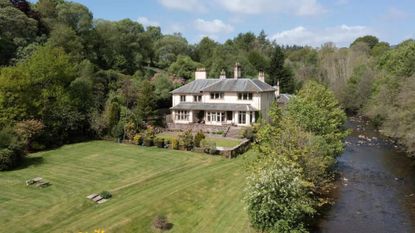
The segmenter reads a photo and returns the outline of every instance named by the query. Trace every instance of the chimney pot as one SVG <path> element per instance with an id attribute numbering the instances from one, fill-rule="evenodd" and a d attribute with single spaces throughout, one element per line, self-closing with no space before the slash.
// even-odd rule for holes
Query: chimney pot
<path id="1" fill-rule="evenodd" d="M 220 79 L 226 79 L 226 73 L 224 69 L 223 68 L 220 74 Z"/>
<path id="2" fill-rule="evenodd" d="M 258 76 L 258 80 L 259 80 L 263 82 L 265 82 L 265 74 L 263 70 L 260 70 Z"/>
<path id="3" fill-rule="evenodd" d="M 207 79 L 207 73 L 205 68 L 197 68 L 195 74 L 195 80 L 202 79 Z"/>
<path id="4" fill-rule="evenodd" d="M 275 97 L 278 98 L 280 94 L 280 90 L 279 81 L 276 82 L 278 83 L 274 86 L 273 86 L 275 90 Z"/>
<path id="5" fill-rule="evenodd" d="M 241 77 L 241 65 L 237 62 L 236 61 L 234 68 L 234 79 L 237 79 Z"/>

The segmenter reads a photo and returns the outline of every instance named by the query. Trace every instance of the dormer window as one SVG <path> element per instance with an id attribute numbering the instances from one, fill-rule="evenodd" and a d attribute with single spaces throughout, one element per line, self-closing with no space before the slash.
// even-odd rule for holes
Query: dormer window
<path id="1" fill-rule="evenodd" d="M 180 95 L 180 102 L 186 102 L 186 96 L 184 95 Z"/>
<path id="2" fill-rule="evenodd" d="M 238 93 L 238 100 L 252 100 L 253 98 L 253 94 L 251 93 Z"/>
<path id="3" fill-rule="evenodd" d="M 212 93 L 210 93 L 210 98 L 213 99 L 223 99 L 224 97 L 224 93 L 220 92 L 216 92 L 216 93 L 214 92 Z"/>

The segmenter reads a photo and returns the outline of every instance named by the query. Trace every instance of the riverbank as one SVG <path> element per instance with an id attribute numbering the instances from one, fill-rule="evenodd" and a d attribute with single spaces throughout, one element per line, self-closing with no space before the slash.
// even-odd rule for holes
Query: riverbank
<path id="1" fill-rule="evenodd" d="M 367 122 L 360 118 L 350 117 L 347 126 L 352 132 L 346 141 L 346 150 L 338 159 L 338 170 L 341 178 L 337 181 L 338 188 L 334 195 L 336 202 L 322 218 L 315 232 L 334 232 L 338 233 L 347 232 L 375 232 L 379 233 L 400 232 L 415 232 L 415 182 L 415 169 L 413 161 L 390 140 L 382 135 Z"/>

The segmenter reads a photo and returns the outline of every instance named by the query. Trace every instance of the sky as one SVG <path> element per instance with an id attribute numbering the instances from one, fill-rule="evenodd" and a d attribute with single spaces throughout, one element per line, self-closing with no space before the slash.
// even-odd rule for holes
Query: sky
<path id="1" fill-rule="evenodd" d="M 334 42 L 338 47 L 347 46 L 357 37 L 369 34 L 377 36 L 380 40 L 388 42 L 393 45 L 410 38 L 415 38 L 415 0 L 209 0 L 88 0 L 73 0 L 89 7 L 95 19 L 118 20 L 128 18 L 139 22 L 146 26 L 153 25 L 160 26 L 163 33 L 170 34 L 179 31 L 191 43 L 198 43 L 205 35 L 219 42 L 235 37 L 238 33 L 251 32 L 257 34 L 263 29 L 270 39 L 284 45 L 306 45 L 317 47 L 326 42 Z"/>

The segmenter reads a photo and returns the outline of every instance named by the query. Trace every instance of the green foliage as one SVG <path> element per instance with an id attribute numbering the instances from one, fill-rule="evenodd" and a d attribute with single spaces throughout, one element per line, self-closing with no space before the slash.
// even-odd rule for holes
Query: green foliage
<path id="1" fill-rule="evenodd" d="M 155 43 L 155 54 L 157 61 L 158 59 L 158 64 L 161 68 L 165 68 L 169 67 L 172 63 L 176 61 L 178 57 L 178 55 L 184 55 L 188 54 L 188 43 L 185 38 L 178 34 L 174 34 L 176 35 L 167 35 L 163 37 Z"/>
<path id="2" fill-rule="evenodd" d="M 315 82 L 307 82 L 297 95 L 283 110 L 274 104 L 270 111 L 268 122 L 263 122 L 257 129 L 255 149 L 261 154 L 258 158 L 250 164 L 248 183 L 245 197 L 251 222 L 256 228 L 263 231 L 284 232 L 305 232 L 305 223 L 314 214 L 316 209 L 330 202 L 326 195 L 333 187 L 333 177 L 332 169 L 335 163 L 335 156 L 342 151 L 344 138 L 347 134 L 343 128 L 345 116 L 333 94 L 325 87 Z"/>
<path id="3" fill-rule="evenodd" d="M 169 107 L 170 107 L 171 97 L 170 91 L 172 91 L 175 87 L 171 78 L 165 73 L 159 73 L 154 76 L 153 83 L 155 90 L 154 88 L 154 93 L 156 97 L 157 103 L 158 106 Z"/>
<path id="4" fill-rule="evenodd" d="M 136 134 L 133 138 L 134 143 L 136 143 L 138 145 L 142 145 L 143 141 L 143 136 L 140 134 Z"/>
<path id="5" fill-rule="evenodd" d="M 139 94 L 135 111 L 138 118 L 143 120 L 146 122 L 151 122 L 153 121 L 156 114 L 156 98 L 153 84 L 149 81 L 146 80 L 141 83 L 141 85 L 139 89 Z"/>
<path id="6" fill-rule="evenodd" d="M 348 81 L 346 86 L 343 91 L 344 93 L 342 99 L 342 103 L 344 107 L 348 110 L 352 112 L 357 112 L 365 106 L 370 97 L 372 89 L 373 80 L 375 75 L 373 70 L 369 66 L 365 65 L 362 65 L 355 68 L 352 75 Z"/>
<path id="7" fill-rule="evenodd" d="M 23 159 L 24 153 L 23 149 L 25 145 L 19 138 L 15 131 L 11 127 L 7 127 L 0 130 L 0 171 L 10 170 L 16 167 L 21 163 Z"/>
<path id="8" fill-rule="evenodd" d="M 284 52 L 282 51 L 281 47 L 277 46 L 275 46 L 271 55 L 270 62 L 270 66 L 268 70 L 269 77 L 266 81 L 271 85 L 277 85 L 278 82 L 280 86 L 280 92 L 283 93 L 293 93 L 295 88 L 295 84 L 292 73 L 288 68 L 284 66 L 285 58 Z"/>
<path id="9" fill-rule="evenodd" d="M 202 66 L 200 63 L 194 61 L 188 56 L 183 55 L 179 55 L 176 61 L 169 66 L 168 71 L 176 76 L 185 78 L 187 80 L 194 79 L 194 73 L 196 69 Z"/>
<path id="10" fill-rule="evenodd" d="M 8 39 L 13 40 L 15 44 L 20 45 L 24 45 L 28 42 L 34 39 L 38 31 L 38 22 L 34 19 L 29 17 L 23 12 L 18 9 L 11 4 L 2 4 L 5 5 L 0 8 L 0 33 L 4 38 Z"/>
<path id="11" fill-rule="evenodd" d="M 25 121 L 17 122 L 14 128 L 14 130 L 16 134 L 20 141 L 21 141 L 25 144 L 27 149 L 30 150 L 33 139 L 39 135 L 42 131 L 44 128 L 44 124 L 41 122 L 37 120 L 23 120 Z"/>
<path id="12" fill-rule="evenodd" d="M 78 33 L 83 33 L 89 30 L 92 26 L 92 13 L 84 6 L 78 3 L 72 2 L 61 2 L 56 7 L 57 13 L 57 17 L 58 21 L 65 24 L 69 26 Z"/>
<path id="13" fill-rule="evenodd" d="M 415 73 L 415 40 L 407 40 L 398 45 L 396 49 L 390 50 L 383 55 L 379 60 L 379 66 L 386 71 L 394 75 L 408 77 Z"/>
<path id="14" fill-rule="evenodd" d="M 99 195 L 105 199 L 110 199 L 112 196 L 112 194 L 108 191 L 102 191 Z"/>
<path id="15" fill-rule="evenodd" d="M 182 144 L 187 150 L 191 150 L 193 147 L 194 146 L 193 141 L 193 135 L 191 130 L 188 130 L 182 133 L 178 136 L 179 140 Z"/>
<path id="16" fill-rule="evenodd" d="M 305 232 L 304 226 L 300 223 L 307 217 L 315 213 L 313 206 L 313 200 L 307 191 L 308 185 L 304 180 L 300 169 L 293 163 L 287 160 L 282 155 L 275 158 L 275 162 L 257 165 L 254 171 L 249 175 L 248 180 L 247 187 L 245 191 L 245 201 L 247 205 L 248 214 L 252 225 L 257 229 L 264 231 L 274 230 L 277 232 L 293 232 L 291 231 Z"/>
<path id="17" fill-rule="evenodd" d="M 143 141 L 143 145 L 149 147 L 153 146 L 154 144 L 154 138 L 150 137 L 144 137 Z"/>
<path id="18" fill-rule="evenodd" d="M 179 144 L 180 144 L 178 139 L 174 138 L 173 138 L 171 142 L 172 146 L 172 149 L 178 150 L 179 148 Z"/>
<path id="19" fill-rule="evenodd" d="M 244 128 L 242 132 L 242 137 L 250 140 L 253 141 L 255 140 L 255 128 L 251 127 L 246 127 L 248 128 Z"/>
<path id="20" fill-rule="evenodd" d="M 154 140 L 154 145 L 159 148 L 164 148 L 164 145 L 165 143 L 163 138 L 157 138 L 157 136 Z"/>
<path id="21" fill-rule="evenodd" d="M 205 140 L 205 134 L 201 131 L 199 131 L 195 134 L 194 139 L 194 146 L 197 147 L 201 147 L 201 142 L 204 138 Z"/>
<path id="22" fill-rule="evenodd" d="M 313 81 L 305 84 L 305 86 L 299 91 L 297 96 L 293 100 L 289 102 L 287 108 L 289 116 L 293 118 L 299 126 L 300 126 L 305 130 L 319 136 L 323 137 L 331 148 L 331 152 L 333 156 L 339 155 L 343 150 L 343 141 L 347 134 L 343 129 L 346 118 L 344 111 L 340 108 L 339 104 L 333 93 L 324 86 Z"/>
<path id="23" fill-rule="evenodd" d="M 17 165 L 19 160 L 20 160 L 17 155 L 12 150 L 8 149 L 0 149 L 0 171 L 9 170 L 13 168 Z"/>
<path id="24" fill-rule="evenodd" d="M 379 43 L 379 39 L 377 37 L 370 35 L 365 35 L 367 36 L 360 37 L 356 39 L 356 40 L 352 42 L 351 46 L 356 45 L 358 43 L 364 43 L 368 45 L 370 49 L 372 49 Z"/>

